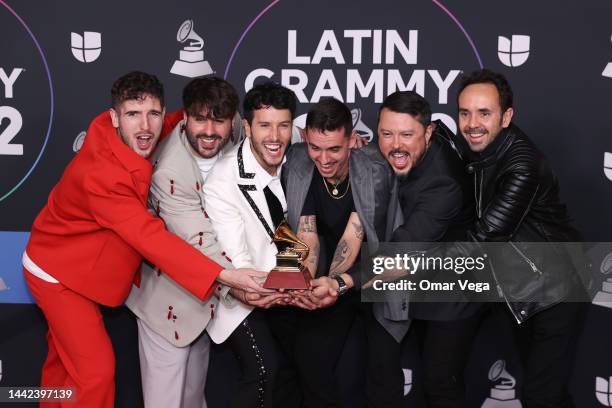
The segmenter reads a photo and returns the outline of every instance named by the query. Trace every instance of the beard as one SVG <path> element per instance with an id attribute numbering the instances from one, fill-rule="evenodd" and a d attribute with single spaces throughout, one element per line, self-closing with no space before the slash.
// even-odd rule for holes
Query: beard
<path id="1" fill-rule="evenodd" d="M 211 158 L 217 155 L 225 146 L 229 142 L 230 134 L 225 138 L 218 134 L 217 133 L 209 134 L 200 133 L 195 135 L 191 135 L 187 130 L 186 135 L 189 142 L 194 151 L 198 153 L 201 157 L 206 158 Z M 213 150 L 207 150 L 203 155 L 199 145 L 199 138 L 209 138 L 214 140 L 212 141 L 218 141 L 217 147 Z M 231 129 L 230 132 L 231 135 Z"/>

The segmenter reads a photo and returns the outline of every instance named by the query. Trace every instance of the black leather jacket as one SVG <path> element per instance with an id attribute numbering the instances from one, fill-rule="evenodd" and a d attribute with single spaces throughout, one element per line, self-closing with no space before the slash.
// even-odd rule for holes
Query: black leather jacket
<path id="1" fill-rule="evenodd" d="M 563 247 L 553 243 L 576 241 L 580 239 L 578 232 L 571 226 L 565 205 L 560 201 L 558 182 L 544 156 L 519 128 L 512 124 L 504 130 L 482 152 L 476 153 L 466 150 L 467 144 L 460 138 L 454 139 L 465 156 L 467 172 L 473 175 L 476 210 L 476 221 L 469 233 L 474 240 L 480 242 L 509 242 L 498 246 L 490 258 L 493 277 L 499 293 L 505 300 L 518 323 L 523 322 L 532 315 L 566 299 L 575 284 L 576 271 Z"/>

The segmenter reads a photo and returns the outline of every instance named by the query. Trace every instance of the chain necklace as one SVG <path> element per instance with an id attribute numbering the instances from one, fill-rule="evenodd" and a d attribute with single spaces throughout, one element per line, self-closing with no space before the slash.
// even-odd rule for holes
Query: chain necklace
<path id="1" fill-rule="evenodd" d="M 339 192 L 338 187 L 341 183 L 343 181 L 339 181 L 335 184 L 331 183 L 333 187 L 331 193 L 328 186 L 328 183 L 322 175 L 321 177 L 323 182 L 326 190 L 329 195 L 334 199 L 338 199 L 337 200 L 341 199 L 347 194 L 350 189 L 350 181 L 348 175 L 347 178 L 347 186 L 345 192 L 339 196 L 338 197 Z"/>

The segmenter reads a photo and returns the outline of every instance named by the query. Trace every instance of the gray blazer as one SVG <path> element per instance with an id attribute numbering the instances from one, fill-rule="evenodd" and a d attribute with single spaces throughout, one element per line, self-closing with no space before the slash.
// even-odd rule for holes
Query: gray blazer
<path id="1" fill-rule="evenodd" d="M 369 145 L 361 149 L 352 150 L 349 159 L 349 167 L 350 181 L 355 207 L 367 237 L 368 250 L 375 252 L 378 248 L 379 241 L 384 240 L 387 228 L 387 212 L 393 186 L 393 175 L 386 161 L 375 146 Z M 307 152 L 307 146 L 303 143 L 297 143 L 290 148 L 287 153 L 287 162 L 283 165 L 282 174 L 282 179 L 287 200 L 287 220 L 292 229 L 296 230 L 301 212 L 313 177 L 314 165 Z"/>
<path id="2" fill-rule="evenodd" d="M 374 143 L 363 148 L 352 150 L 349 159 L 349 167 L 350 181 L 355 208 L 365 231 L 369 253 L 376 253 L 380 243 L 389 239 L 395 225 L 402 222 L 397 218 L 398 212 L 397 189 L 393 171 Z M 282 169 L 282 179 L 288 206 L 287 220 L 291 228 L 296 231 L 300 215 L 313 177 L 314 165 L 307 152 L 307 146 L 303 143 L 296 143 L 287 151 L 287 160 Z M 396 340 L 401 341 L 408 329 L 410 323 L 404 301 L 399 302 L 373 303 L 373 310 L 375 317 Z M 357 289 L 361 286 L 361 272 L 358 267 L 353 267 L 349 272 L 353 278 Z"/>

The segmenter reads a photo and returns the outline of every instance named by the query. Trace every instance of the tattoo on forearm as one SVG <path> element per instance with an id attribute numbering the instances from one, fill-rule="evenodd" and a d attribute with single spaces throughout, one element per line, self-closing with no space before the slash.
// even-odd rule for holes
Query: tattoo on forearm
<path id="1" fill-rule="evenodd" d="M 348 257 L 349 259 L 351 255 L 351 250 L 346 241 L 347 240 L 341 239 L 336 248 L 329 272 L 329 276 L 332 277 L 341 274 L 345 272 L 342 267 L 346 265 L 342 265 Z"/>
<path id="2" fill-rule="evenodd" d="M 312 215 L 308 216 L 301 216 L 298 225 L 298 232 L 313 233 L 317 233 L 316 218 L 316 216 Z"/>
<path id="3" fill-rule="evenodd" d="M 319 252 L 320 246 L 318 242 L 317 241 L 311 249 L 310 247 L 310 252 L 308 258 L 305 260 L 304 265 L 308 268 L 310 273 L 313 278 L 316 274 L 317 266 L 318 266 Z"/>
<path id="4" fill-rule="evenodd" d="M 362 226 L 361 223 L 357 222 L 352 222 L 353 226 L 355 230 L 355 234 L 358 240 L 363 240 L 364 235 L 364 231 Z"/>

